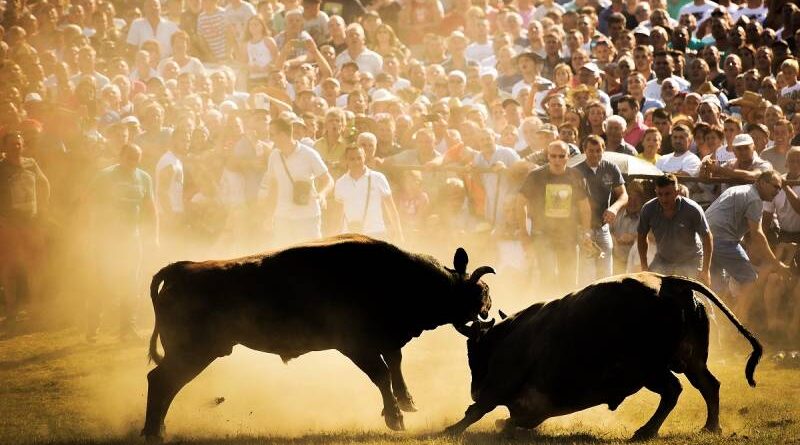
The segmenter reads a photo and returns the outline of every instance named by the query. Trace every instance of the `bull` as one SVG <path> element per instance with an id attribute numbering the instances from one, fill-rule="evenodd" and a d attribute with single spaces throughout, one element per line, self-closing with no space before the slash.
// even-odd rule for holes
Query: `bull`
<path id="1" fill-rule="evenodd" d="M 706 431 L 720 433 L 719 414 L 719 382 L 708 369 L 709 321 L 705 307 L 693 294 L 696 290 L 719 308 L 751 344 L 752 351 L 745 368 L 746 380 L 755 387 L 754 372 L 763 350 L 757 338 L 743 326 L 719 298 L 703 284 L 689 279 L 644 272 L 600 281 L 559 299 L 533 305 L 495 325 L 494 320 L 456 327 L 467 339 L 473 404 L 466 410 L 464 418 L 444 431 L 457 435 L 498 406 L 508 407 L 510 419 L 498 422 L 509 435 L 517 428 L 533 429 L 550 417 L 568 414 L 605 403 L 613 411 L 628 397 L 644 387 L 662 396 L 655 413 L 633 436 L 634 441 L 653 438 L 676 404 L 683 387 L 674 373 L 683 373 L 704 398 L 707 409 Z"/>
<path id="2" fill-rule="evenodd" d="M 181 262 L 168 265 L 154 275 L 150 290 L 156 319 L 149 346 L 149 357 L 158 365 L 149 372 L 146 417 L 142 433 L 151 443 L 162 441 L 166 413 L 176 394 L 215 359 L 230 354 L 234 345 L 240 344 L 252 349 L 277 354 L 286 362 L 311 351 L 337 349 L 364 372 L 379 389 L 383 400 L 383 415 L 387 426 L 393 430 L 405 429 L 401 410 L 409 412 L 416 409 L 401 372 L 401 347 L 424 331 L 446 324 L 459 325 L 488 316 L 491 303 L 488 288 L 480 277 L 494 271 L 486 265 L 467 275 L 468 254 L 461 247 L 454 254 L 454 269 L 444 267 L 433 258 L 404 251 L 388 243 L 357 235 L 346 235 L 274 252 L 227 261 Z M 164 352 L 163 357 L 156 348 L 159 336 Z"/>

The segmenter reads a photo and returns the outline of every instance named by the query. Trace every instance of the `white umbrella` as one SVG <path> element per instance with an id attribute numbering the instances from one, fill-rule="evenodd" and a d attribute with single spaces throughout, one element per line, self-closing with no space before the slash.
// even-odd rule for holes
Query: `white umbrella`
<path id="1" fill-rule="evenodd" d="M 621 153 L 611 152 L 604 152 L 603 159 L 612 163 L 618 166 L 623 174 L 632 175 L 662 175 L 663 173 L 656 166 L 645 160 L 637 157 Z M 567 165 L 571 167 L 575 167 L 586 159 L 585 154 L 580 154 L 570 158 Z"/>

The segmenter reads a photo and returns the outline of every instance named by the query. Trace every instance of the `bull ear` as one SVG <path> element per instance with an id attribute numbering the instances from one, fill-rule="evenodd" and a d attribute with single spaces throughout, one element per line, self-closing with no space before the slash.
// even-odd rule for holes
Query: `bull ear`
<path id="1" fill-rule="evenodd" d="M 502 310 L 498 310 L 500 318 L 503 320 L 504 320 L 508 317 Z"/>
<path id="2" fill-rule="evenodd" d="M 468 256 L 466 252 L 463 248 L 459 247 L 456 251 L 454 257 L 454 261 L 453 259 L 455 271 L 460 274 L 466 274 L 466 269 L 468 262 Z"/>

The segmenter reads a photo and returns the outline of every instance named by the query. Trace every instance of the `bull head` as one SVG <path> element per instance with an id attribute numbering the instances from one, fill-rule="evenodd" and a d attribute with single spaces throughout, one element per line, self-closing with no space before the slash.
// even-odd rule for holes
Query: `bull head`
<path id="1" fill-rule="evenodd" d="M 470 276 L 469 281 L 472 283 L 477 283 L 483 275 L 491 273 L 492 274 L 496 274 L 493 268 L 489 266 L 481 266 L 474 271 Z"/>
<path id="2" fill-rule="evenodd" d="M 490 329 L 495 325 L 495 321 L 493 318 L 487 321 L 476 320 L 469 324 L 458 325 L 454 325 L 454 327 L 459 333 L 463 335 L 469 339 L 475 339 Z"/>

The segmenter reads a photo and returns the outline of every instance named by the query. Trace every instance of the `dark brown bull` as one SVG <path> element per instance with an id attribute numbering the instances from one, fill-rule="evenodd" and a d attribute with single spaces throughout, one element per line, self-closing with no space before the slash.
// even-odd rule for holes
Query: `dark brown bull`
<path id="1" fill-rule="evenodd" d="M 253 349 L 277 354 L 286 361 L 311 351 L 336 349 L 353 361 L 380 390 L 384 403 L 383 413 L 387 426 L 395 431 L 404 429 L 402 410 L 415 411 L 414 405 L 401 373 L 401 347 L 423 332 L 445 324 L 460 325 L 487 315 L 491 305 L 488 288 L 480 279 L 482 275 L 494 272 L 488 267 L 477 268 L 470 276 L 466 272 L 468 257 L 463 249 L 456 250 L 453 269 L 444 267 L 431 257 L 409 253 L 387 243 L 362 236 L 347 235 L 266 254 L 226 261 L 180 262 L 164 267 L 153 277 L 151 295 L 155 313 L 155 324 L 150 343 L 150 357 L 159 365 L 149 373 L 146 418 L 142 433 L 151 441 L 160 441 L 163 436 L 163 423 L 170 404 L 179 390 L 218 357 L 229 355 L 234 345 L 240 344 Z M 165 352 L 163 357 L 156 352 L 159 335 Z"/>
<path id="2" fill-rule="evenodd" d="M 755 386 L 753 374 L 762 352 L 761 345 L 709 288 L 691 279 L 648 273 L 641 273 L 600 281 L 560 299 L 533 305 L 494 326 L 492 322 L 475 322 L 470 326 L 457 327 L 468 339 L 468 355 L 472 378 L 472 397 L 475 403 L 468 408 L 463 419 L 445 431 L 456 435 L 498 406 L 508 406 L 511 418 L 505 422 L 506 432 L 512 432 L 516 428 L 534 428 L 548 418 L 568 414 L 606 403 L 613 411 L 626 398 L 644 387 L 662 396 L 655 414 L 634 434 L 634 439 L 652 438 L 676 404 L 683 387 L 673 372 L 685 374 L 692 385 L 698 389 L 706 402 L 708 415 L 704 430 L 719 433 L 719 382 L 707 368 L 709 325 L 706 309 L 692 293 L 700 292 L 722 311 L 751 344 L 753 351 L 746 365 L 746 377 L 751 386 Z"/>

